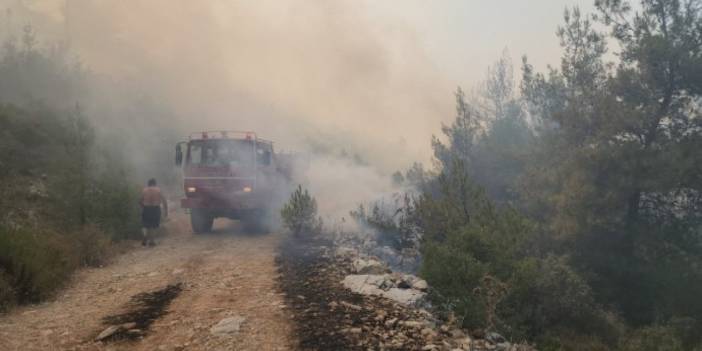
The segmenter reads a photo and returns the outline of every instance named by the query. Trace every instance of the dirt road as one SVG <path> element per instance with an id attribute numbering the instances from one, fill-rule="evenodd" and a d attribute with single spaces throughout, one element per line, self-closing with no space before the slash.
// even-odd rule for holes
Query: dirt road
<path id="1" fill-rule="evenodd" d="M 166 225 L 167 233 L 154 248 L 136 248 L 121 256 L 105 268 L 80 270 L 69 285 L 52 301 L 20 308 L 0 318 L 0 350 L 289 350 L 295 347 L 292 324 L 283 296 L 278 290 L 275 257 L 281 236 L 276 234 L 256 235 L 243 233 L 234 222 L 221 220 L 213 233 L 206 235 L 192 235 L 187 216 L 181 213 L 175 215 Z M 132 296 L 161 289 L 181 282 L 182 290 L 165 308 L 165 313 L 151 324 L 145 334 L 130 340 L 121 340 L 110 342 L 94 342 L 95 337 L 107 327 L 102 320 L 108 316 L 123 313 Z M 242 317 L 244 321 L 238 333 L 215 335 L 210 329 L 222 320 L 231 317 Z"/>

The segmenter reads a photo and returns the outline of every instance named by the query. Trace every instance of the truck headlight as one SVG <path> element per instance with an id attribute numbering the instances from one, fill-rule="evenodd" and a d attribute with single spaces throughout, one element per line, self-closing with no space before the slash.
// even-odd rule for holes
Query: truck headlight
<path id="1" fill-rule="evenodd" d="M 187 187 L 187 189 L 186 189 L 188 193 L 195 193 L 197 189 L 194 187 Z"/>
<path id="2" fill-rule="evenodd" d="M 243 190 L 244 192 L 248 193 L 252 191 L 252 188 L 247 186 L 248 187 L 244 187 Z"/>

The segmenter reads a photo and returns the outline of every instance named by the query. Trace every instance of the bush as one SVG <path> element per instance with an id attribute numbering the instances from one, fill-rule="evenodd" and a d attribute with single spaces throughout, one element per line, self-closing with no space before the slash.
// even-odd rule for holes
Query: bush
<path id="1" fill-rule="evenodd" d="M 306 236 L 313 236 L 321 232 L 322 221 L 317 214 L 317 204 L 315 199 L 311 196 L 307 190 L 303 190 L 301 184 L 292 194 L 288 202 L 283 207 L 281 211 L 281 216 L 285 227 L 297 237 Z"/>
<path id="2" fill-rule="evenodd" d="M 34 303 L 46 298 L 68 281 L 72 273 L 81 266 L 99 266 L 105 263 L 111 252 L 111 241 L 107 235 L 95 226 L 86 226 L 70 234 L 62 234 L 47 230 L 9 230 L 0 228 L 0 311 L 18 303 Z"/>
<path id="3" fill-rule="evenodd" d="M 0 57 L 0 163 L 0 311 L 16 303 L 35 302 L 48 296 L 65 282 L 77 267 L 102 265 L 110 254 L 111 239 L 123 239 L 139 234 L 138 189 L 135 185 L 131 161 L 125 157 L 123 133 L 113 132 L 109 126 L 100 133 L 76 101 L 87 101 L 83 84 L 87 74 L 70 60 L 67 51 L 37 50 L 31 46 L 16 48 L 14 40 L 8 40 Z M 120 138 L 107 138 L 109 134 L 117 134 Z M 70 88 L 56 90 L 58 86 Z"/>
<path id="4" fill-rule="evenodd" d="M 455 315 L 460 325 L 469 328 L 478 328 L 485 326 L 486 316 L 486 306 L 479 296 L 473 294 L 473 290 L 479 286 L 481 278 L 485 276 L 489 270 L 489 266 L 474 257 L 460 248 L 455 246 L 429 242 L 423 246 L 423 259 L 419 274 L 425 278 L 431 287 L 429 299 L 445 313 L 450 313 Z"/>
<path id="5" fill-rule="evenodd" d="M 531 222 L 511 208 L 495 206 L 467 175 L 465 169 L 459 162 L 445 171 L 429 186 L 435 191 L 424 193 L 417 204 L 417 221 L 425 235 L 422 242 L 423 261 L 420 273 L 433 289 L 429 296 L 435 304 L 453 313 L 465 328 L 495 330 L 516 341 L 535 341 L 544 350 L 575 349 L 575 344 L 569 344 L 568 340 L 580 340 L 582 345 L 588 345 L 595 350 L 615 345 L 621 331 L 617 319 L 607 314 L 596 302 L 591 288 L 583 277 L 571 267 L 566 257 L 551 255 L 543 257 L 535 244 L 540 237 L 538 232 Z"/>
<path id="6" fill-rule="evenodd" d="M 550 336 L 562 332 L 568 335 L 568 330 L 576 330 L 582 335 L 592 335 L 590 342 L 597 340 L 606 343 L 614 343 L 618 335 L 615 324 L 595 302 L 591 288 L 583 278 L 569 266 L 565 257 L 549 256 L 543 259 L 535 258 L 526 258 L 518 263 L 509 282 L 510 290 L 499 309 L 499 314 L 504 322 L 503 330 L 509 330 L 513 337 L 540 341 L 546 344 Z M 556 337 L 560 340 L 568 340 L 573 338 L 572 334 L 569 338 Z"/>
<path id="7" fill-rule="evenodd" d="M 451 169 L 445 170 L 430 187 L 435 189 L 433 193 L 426 192 L 417 203 L 416 210 L 417 220 L 423 232 L 422 251 L 423 259 L 420 273 L 435 290 L 431 295 L 435 303 L 450 306 L 452 311 L 461 320 L 464 327 L 473 328 L 491 327 L 498 317 L 493 314 L 496 301 L 490 301 L 493 287 L 500 286 L 509 280 L 516 264 L 524 257 L 527 244 L 533 231 L 529 222 L 512 210 L 496 208 L 486 197 L 484 191 L 470 180 L 462 164 L 457 161 Z M 485 282 L 495 282 L 490 286 L 485 286 Z"/>
<path id="8" fill-rule="evenodd" d="M 110 238 L 95 225 L 87 225 L 68 236 L 68 240 L 72 243 L 73 248 L 81 266 L 98 267 L 104 265 L 111 254 L 112 250 L 111 242 Z"/>
<path id="9" fill-rule="evenodd" d="M 382 246 L 389 246 L 398 251 L 407 250 L 414 250 L 418 249 L 419 239 L 420 235 L 417 227 L 415 223 L 414 206 L 413 199 L 410 194 L 406 193 L 395 197 L 394 201 L 388 205 L 383 201 L 379 201 L 372 204 L 368 211 L 362 203 L 357 209 L 350 212 L 350 216 L 360 225 L 371 230 L 375 233 L 378 244 Z"/>
<path id="10" fill-rule="evenodd" d="M 47 297 L 56 289 L 64 284 L 72 273 L 79 265 L 80 259 L 75 249 L 71 245 L 69 240 L 54 232 L 31 232 L 24 230 L 18 230 L 9 231 L 0 229 L 0 270 L 4 271 L 6 277 L 14 291 L 14 302 L 20 303 L 37 302 Z"/>
<path id="11" fill-rule="evenodd" d="M 682 342 L 673 328 L 666 326 L 651 326 L 632 331 L 629 335 L 621 340 L 618 350 L 621 351 L 682 351 L 687 349 L 683 347 Z"/>
<path id="12" fill-rule="evenodd" d="M 5 312 L 15 305 L 16 301 L 15 289 L 13 287 L 10 280 L 12 278 L 9 276 L 0 268 L 0 313 Z"/>

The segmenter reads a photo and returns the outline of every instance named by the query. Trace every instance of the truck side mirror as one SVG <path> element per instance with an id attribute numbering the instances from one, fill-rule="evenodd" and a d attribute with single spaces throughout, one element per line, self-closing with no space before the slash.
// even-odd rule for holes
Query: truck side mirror
<path id="1" fill-rule="evenodd" d="M 179 145 L 176 145 L 176 150 L 175 163 L 177 166 L 181 166 L 183 161 L 183 153 L 181 148 L 181 144 L 177 144 Z"/>

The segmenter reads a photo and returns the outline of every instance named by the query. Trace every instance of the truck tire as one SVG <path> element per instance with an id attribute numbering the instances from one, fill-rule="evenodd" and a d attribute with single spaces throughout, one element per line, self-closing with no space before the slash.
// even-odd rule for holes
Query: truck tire
<path id="1" fill-rule="evenodd" d="M 209 232 L 212 230 L 214 217 L 205 211 L 201 210 L 193 209 L 190 214 L 191 216 L 191 223 L 192 229 L 195 234 L 199 234 Z"/>
<path id="2" fill-rule="evenodd" d="M 253 234 L 262 234 L 266 233 L 270 231 L 270 224 L 265 211 L 251 211 L 242 215 L 241 219 L 243 226 L 244 231 Z"/>

